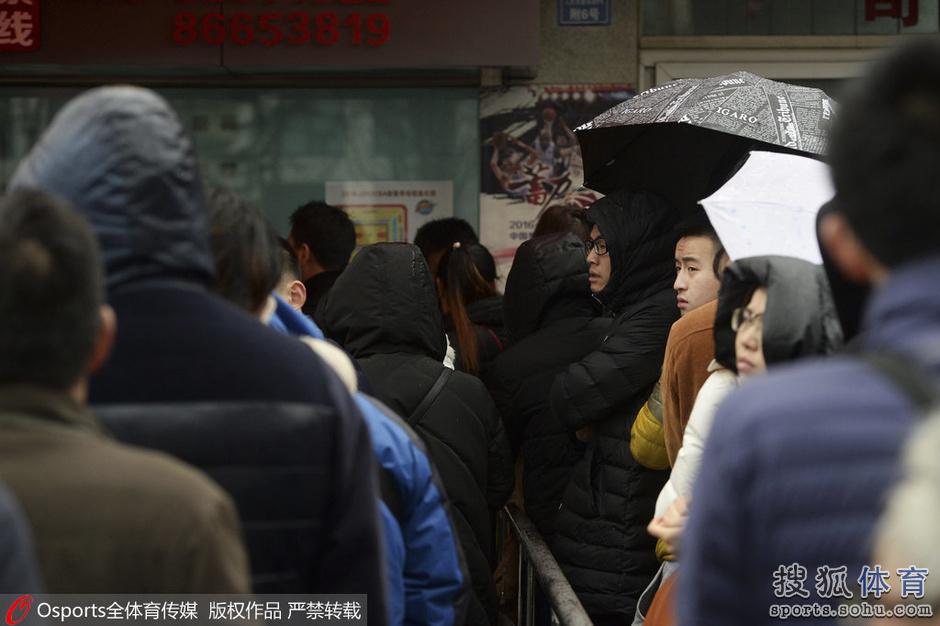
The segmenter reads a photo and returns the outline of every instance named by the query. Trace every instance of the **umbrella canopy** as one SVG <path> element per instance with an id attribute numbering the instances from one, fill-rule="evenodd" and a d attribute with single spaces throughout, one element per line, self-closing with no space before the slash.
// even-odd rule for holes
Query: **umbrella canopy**
<path id="1" fill-rule="evenodd" d="M 693 211 L 699 198 L 707 196 L 720 186 L 751 149 L 770 150 L 796 154 L 821 155 L 827 150 L 830 125 L 834 114 L 832 100 L 822 90 L 775 82 L 744 71 L 706 79 L 681 79 L 646 91 L 612 108 L 576 129 L 584 164 L 585 186 L 606 194 L 618 189 L 653 191 L 663 195 L 682 211 Z"/>
<path id="2" fill-rule="evenodd" d="M 744 165 L 727 183 L 701 203 L 732 261 L 747 257 L 773 255 L 795 257 L 816 264 L 822 263 L 816 232 L 816 217 L 820 207 L 831 199 L 834 193 L 828 166 L 814 159 L 788 154 L 755 151 L 751 153 Z"/>

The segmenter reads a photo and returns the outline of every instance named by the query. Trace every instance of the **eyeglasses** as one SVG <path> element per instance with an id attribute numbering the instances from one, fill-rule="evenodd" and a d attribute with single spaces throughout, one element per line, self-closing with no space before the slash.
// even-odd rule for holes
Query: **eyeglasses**
<path id="1" fill-rule="evenodd" d="M 731 329 L 735 332 L 746 326 L 754 325 L 758 329 L 762 329 L 764 313 L 754 314 L 745 307 L 739 307 L 733 310 L 731 321 Z"/>
<path id="2" fill-rule="evenodd" d="M 608 246 L 606 240 L 600 237 L 599 238 L 586 240 L 585 243 L 588 253 L 592 250 L 599 256 L 603 256 L 608 254 Z"/>

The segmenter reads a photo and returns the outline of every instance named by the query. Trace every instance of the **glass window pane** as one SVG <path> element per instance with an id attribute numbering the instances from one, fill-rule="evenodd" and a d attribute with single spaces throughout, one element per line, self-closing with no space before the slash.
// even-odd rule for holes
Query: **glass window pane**
<path id="1" fill-rule="evenodd" d="M 228 187 L 260 206 L 278 230 L 286 234 L 289 214 L 305 201 L 325 199 L 325 181 L 453 180 L 454 212 L 477 226 L 479 194 L 478 90 L 471 88 L 443 89 L 367 89 L 301 90 L 277 89 L 161 90 L 162 94 L 174 105 L 195 140 L 206 184 Z M 7 89 L 0 90 L 0 172 L 7 181 L 16 165 L 62 105 L 78 91 L 61 89 Z"/>

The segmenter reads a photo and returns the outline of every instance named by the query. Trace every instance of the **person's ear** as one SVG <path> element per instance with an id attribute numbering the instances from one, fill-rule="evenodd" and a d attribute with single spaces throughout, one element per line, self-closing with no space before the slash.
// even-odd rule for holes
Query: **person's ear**
<path id="1" fill-rule="evenodd" d="M 301 265 L 301 267 L 305 267 L 311 255 L 311 251 L 309 245 L 305 243 L 301 243 L 295 250 L 296 255 Z"/>
<path id="2" fill-rule="evenodd" d="M 856 283 L 865 284 L 880 283 L 887 275 L 887 269 L 876 260 L 858 238 L 843 214 L 836 212 L 832 212 L 822 217 L 819 227 L 819 237 L 821 243 L 832 258 L 839 271 L 849 280 Z"/>
<path id="3" fill-rule="evenodd" d="M 730 257 L 727 252 L 727 251 L 722 248 L 722 252 L 718 261 L 718 270 L 717 277 L 720 281 L 725 269 L 730 265 L 731 261 Z"/>
<path id="4" fill-rule="evenodd" d="M 288 285 L 286 291 L 286 300 L 291 307 L 296 310 L 301 310 L 307 299 L 307 293 L 304 283 L 298 280 L 292 280 Z"/>
<path id="5" fill-rule="evenodd" d="M 117 330 L 117 324 L 115 312 L 108 304 L 102 304 L 99 310 L 99 326 L 92 353 L 86 366 L 86 373 L 91 374 L 103 367 L 111 353 L 115 341 Z"/>

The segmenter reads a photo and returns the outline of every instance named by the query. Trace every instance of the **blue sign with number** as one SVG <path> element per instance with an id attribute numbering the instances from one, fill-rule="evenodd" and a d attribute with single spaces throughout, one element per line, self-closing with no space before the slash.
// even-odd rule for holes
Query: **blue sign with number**
<path id="1" fill-rule="evenodd" d="M 611 0 L 558 0 L 558 25 L 563 26 L 587 26 L 610 25 Z"/>

